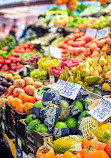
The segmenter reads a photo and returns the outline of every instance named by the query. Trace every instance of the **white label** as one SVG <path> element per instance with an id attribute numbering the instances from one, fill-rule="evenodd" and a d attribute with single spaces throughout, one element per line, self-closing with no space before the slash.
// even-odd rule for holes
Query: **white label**
<path id="1" fill-rule="evenodd" d="M 59 91 L 60 95 L 71 99 L 75 99 L 81 87 L 81 85 L 69 82 L 61 80 L 58 81 L 58 82 L 48 86 L 50 88 L 52 88 Z"/>
<path id="2" fill-rule="evenodd" d="M 86 32 L 86 35 L 91 35 L 92 37 L 96 37 L 97 31 L 96 29 L 92 29 L 88 28 Z"/>
<path id="3" fill-rule="evenodd" d="M 105 29 L 98 30 L 97 35 L 97 39 L 101 39 L 107 36 L 109 31 L 109 28 L 103 28 Z"/>
<path id="4" fill-rule="evenodd" d="M 50 76 L 50 82 L 52 83 L 56 82 L 55 81 L 54 75 L 50 75 L 49 78 Z"/>
<path id="5" fill-rule="evenodd" d="M 58 48 L 51 45 L 47 48 L 49 49 L 44 53 L 45 56 L 49 56 L 59 59 L 63 58 L 61 56 L 61 49 Z"/>
<path id="6" fill-rule="evenodd" d="M 22 144 L 20 139 L 18 137 L 18 144 L 21 151 L 22 149 Z"/>
<path id="7" fill-rule="evenodd" d="M 2 130 L 5 131 L 5 127 L 3 122 L 1 122 Z"/>
<path id="8" fill-rule="evenodd" d="M 58 27 L 53 26 L 53 27 L 50 28 L 52 29 L 48 30 L 53 33 L 57 33 L 56 32 L 58 28 Z"/>
<path id="9" fill-rule="evenodd" d="M 108 119 L 111 115 L 111 99 L 102 98 L 99 103 L 94 109 L 89 112 L 90 116 L 91 115 L 101 123 L 102 122 L 103 122 Z"/>

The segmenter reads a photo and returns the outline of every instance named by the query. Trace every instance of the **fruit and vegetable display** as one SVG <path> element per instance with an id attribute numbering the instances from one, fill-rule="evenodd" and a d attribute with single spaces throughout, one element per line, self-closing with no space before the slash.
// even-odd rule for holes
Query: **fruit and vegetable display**
<path id="1" fill-rule="evenodd" d="M 85 60 L 85 56 L 83 59 L 75 58 L 63 57 L 60 63 L 60 66 L 53 66 L 49 68 L 49 74 L 53 75 L 57 77 L 60 77 L 61 73 L 62 75 L 66 67 L 68 67 L 70 71 L 73 67 L 79 66 L 78 65 Z"/>
<path id="2" fill-rule="evenodd" d="M 85 35 L 85 33 L 80 31 L 81 30 L 76 30 L 74 34 L 72 33 L 65 37 L 64 41 L 58 44 L 58 47 L 62 49 L 62 53 L 66 53 L 71 54 L 76 56 L 80 56 L 78 55 L 82 54 L 87 57 L 87 56 L 94 57 L 98 57 L 100 56 L 100 52 L 104 52 L 108 54 L 110 54 L 111 45 L 110 41 L 111 43 L 110 31 L 108 36 L 102 39 L 98 40 L 90 35 Z"/>
<path id="3" fill-rule="evenodd" d="M 0 49 L 1 51 L 4 47 L 8 47 L 11 43 L 15 43 L 15 38 L 11 35 L 9 36 L 8 36 L 4 39 L 0 40 Z"/>
<path id="4" fill-rule="evenodd" d="M 37 17 L 35 24 L 30 25 L 25 28 L 23 37 L 20 37 L 20 40 L 16 42 L 13 36 L 9 36 L 4 39 L 0 40 L 0 119 L 2 116 L 2 120 L 0 124 L 0 131 L 3 131 L 3 137 L 5 133 L 13 143 L 14 142 L 16 150 L 14 148 L 15 153 L 24 155 L 20 157 L 53 158 L 111 158 L 111 107 L 111 36 L 111 18 L 110 14 L 111 8 L 111 4 L 107 4 L 104 6 L 97 2 L 79 2 L 76 0 L 57 0 L 53 2 L 59 5 Z M 67 7 L 67 10 L 61 10 L 63 6 Z M 100 0 L 102 4 L 107 2 Z M 0 139 L 4 143 L 5 139 Z"/>
<path id="5" fill-rule="evenodd" d="M 74 17 L 74 18 L 71 22 L 71 19 L 67 25 L 67 27 L 73 27 L 86 28 L 91 28 L 92 27 L 95 20 L 96 19 L 94 19 L 90 17 L 89 18 L 83 17 L 85 18 L 79 17 Z"/>
<path id="6" fill-rule="evenodd" d="M 33 107 L 33 105 L 36 101 L 35 96 L 34 98 L 34 93 L 36 88 L 39 88 L 44 85 L 41 82 L 35 81 L 35 83 L 31 77 L 26 77 L 22 79 L 20 78 L 14 80 L 13 84 L 11 84 L 7 91 L 8 93 L 8 98 L 9 96 L 8 103 L 8 104 L 15 108 L 18 112 L 23 113 L 25 113 L 27 109 L 29 109 Z"/>
<path id="7" fill-rule="evenodd" d="M 52 66 L 59 66 L 60 64 L 59 60 L 53 58 L 47 57 L 43 57 L 45 58 L 41 58 L 38 62 L 39 69 L 48 71 L 48 68 Z"/>
<path id="8" fill-rule="evenodd" d="M 38 50 L 34 49 L 34 45 L 33 45 L 29 42 L 25 43 L 21 43 L 17 46 L 14 48 L 14 52 L 17 53 L 21 54 L 24 53 L 37 53 L 37 51 Z"/>
<path id="9" fill-rule="evenodd" d="M 21 57 L 17 54 L 12 53 L 12 54 L 5 58 L 2 56 L 0 56 L 0 71 L 6 72 L 13 73 L 21 69 L 22 67 L 23 69 L 23 64 L 21 62 Z"/>
<path id="10" fill-rule="evenodd" d="M 100 18 L 96 20 L 93 24 L 93 27 L 98 29 L 101 28 L 110 27 L 111 25 L 111 16 L 104 16 L 106 17 L 102 16 Z"/>

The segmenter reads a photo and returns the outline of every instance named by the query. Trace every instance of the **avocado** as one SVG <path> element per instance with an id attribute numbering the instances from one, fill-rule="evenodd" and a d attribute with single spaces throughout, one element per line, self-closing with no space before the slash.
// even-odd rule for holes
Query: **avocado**
<path id="1" fill-rule="evenodd" d="M 36 119 L 32 121 L 28 124 L 28 133 L 31 134 L 32 134 L 38 124 L 40 124 L 40 120 Z"/>
<path id="2" fill-rule="evenodd" d="M 46 124 L 42 124 L 38 125 L 38 127 L 36 129 L 37 132 L 43 133 L 47 133 L 48 130 L 46 126 L 44 125 Z"/>
<path id="3" fill-rule="evenodd" d="M 81 102 L 77 100 L 76 99 L 73 103 L 73 105 L 77 107 L 80 111 L 81 113 L 83 110 L 83 106 Z"/>
<path id="4" fill-rule="evenodd" d="M 26 123 L 28 124 L 32 121 L 34 120 L 34 115 L 30 114 L 32 115 L 28 115 L 25 120 Z"/>
<path id="5" fill-rule="evenodd" d="M 44 107 L 41 101 L 37 101 L 33 106 L 39 108 L 44 108 Z"/>
<path id="6" fill-rule="evenodd" d="M 69 116 L 70 112 L 70 108 L 68 102 L 65 100 L 59 100 L 60 114 L 60 119 L 61 121 L 65 121 Z"/>
<path id="7" fill-rule="evenodd" d="M 61 128 L 59 129 L 63 128 L 67 128 L 67 127 L 66 123 L 62 122 L 57 122 L 55 126 L 55 128 Z"/>

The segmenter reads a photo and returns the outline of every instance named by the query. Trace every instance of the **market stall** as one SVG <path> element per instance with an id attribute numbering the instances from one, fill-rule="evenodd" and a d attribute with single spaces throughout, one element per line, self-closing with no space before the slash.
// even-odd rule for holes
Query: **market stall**
<path id="1" fill-rule="evenodd" d="M 24 31 L 24 33 L 17 43 L 13 36 L 8 36 L 4 39 L 0 39 L 0 121 L 0 143 L 6 146 L 8 151 L 11 155 L 11 158 L 76 158 L 111 158 L 111 11 L 111 5 L 108 0 L 106 5 L 99 5 L 104 2 L 91 2 L 77 3 L 77 1 L 61 0 L 57 0 L 57 5 L 66 5 L 67 9 L 63 10 L 59 7 L 55 7 L 38 16 L 35 23 L 27 26 Z"/>

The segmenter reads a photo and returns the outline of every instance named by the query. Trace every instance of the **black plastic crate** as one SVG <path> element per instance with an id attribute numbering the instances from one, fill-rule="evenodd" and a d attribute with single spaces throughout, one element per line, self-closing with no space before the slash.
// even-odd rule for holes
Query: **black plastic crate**
<path id="1" fill-rule="evenodd" d="M 48 137 L 51 138 L 53 137 L 49 134 L 47 133 L 40 133 L 36 131 L 34 131 L 34 137 L 36 144 L 37 149 L 38 148 L 44 144 L 44 138 Z"/>
<path id="2" fill-rule="evenodd" d="M 23 133 L 25 138 L 25 136 L 24 131 L 25 133 L 24 129 L 21 129 L 21 126 L 20 119 L 22 119 L 26 118 L 27 114 L 25 112 L 24 114 L 20 113 L 6 102 L 6 108 L 5 112 L 6 118 L 6 124 L 10 126 L 18 135 L 23 136 Z"/>
<path id="3" fill-rule="evenodd" d="M 26 153 L 27 155 L 31 153 L 31 154 L 35 155 L 36 158 L 37 147 L 33 146 L 29 141 L 26 141 L 27 152 Z"/>

